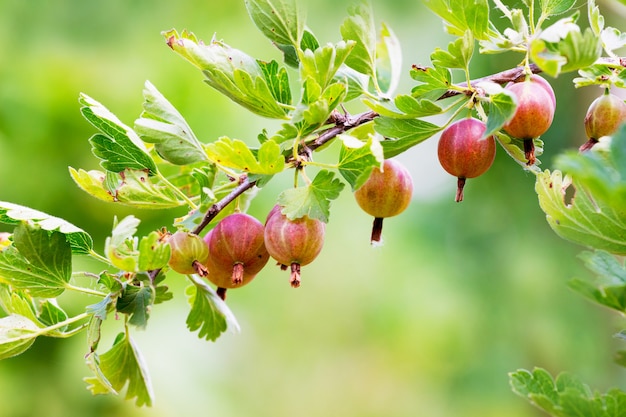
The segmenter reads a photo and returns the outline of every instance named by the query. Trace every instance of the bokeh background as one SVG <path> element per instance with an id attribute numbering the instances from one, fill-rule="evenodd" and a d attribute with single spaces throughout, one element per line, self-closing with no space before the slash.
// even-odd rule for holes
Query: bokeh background
<path id="1" fill-rule="evenodd" d="M 333 205 L 324 251 L 315 263 L 303 269 L 303 287 L 291 290 L 286 273 L 268 266 L 251 285 L 229 293 L 228 303 L 241 324 L 241 334 L 227 333 L 215 343 L 202 341 L 184 327 L 187 310 L 184 278 L 173 274 L 168 279 L 176 298 L 154 309 L 147 330 L 134 334 L 148 364 L 156 397 L 154 407 L 139 409 L 121 397 L 92 397 L 81 378 L 89 373 L 83 360 L 87 348 L 83 334 L 67 340 L 39 339 L 26 354 L 0 362 L 0 417 L 164 416 L 209 415 L 223 417 L 337 416 L 528 417 L 541 414 L 509 390 L 507 372 L 540 365 L 552 372 L 569 371 L 599 390 L 626 386 L 626 373 L 611 361 L 621 344 L 611 336 L 623 327 L 621 319 L 566 289 L 568 278 L 589 276 L 575 255 L 582 249 L 557 238 L 550 230 L 536 201 L 533 176 L 524 172 L 500 150 L 493 168 L 481 178 L 469 181 L 463 204 L 453 203 L 456 181 L 437 165 L 435 137 L 399 157 L 412 171 L 415 184 L 414 200 L 405 214 L 385 221 L 384 246 L 374 249 L 368 244 L 371 219 L 359 209 L 347 190 Z M 115 216 L 133 214 L 142 219 L 141 233 L 170 224 L 180 211 L 136 211 L 95 200 L 74 186 L 67 167 L 98 168 L 87 140 L 95 131 L 80 115 L 77 99 L 81 91 L 100 101 L 130 125 L 141 113 L 143 81 L 150 80 L 183 113 L 198 136 L 207 142 L 223 135 L 252 141 L 263 127 L 273 130 L 277 125 L 246 112 L 202 83 L 202 75 L 167 48 L 160 32 L 169 28 L 188 29 L 207 41 L 215 34 L 233 46 L 262 59 L 281 59 L 279 54 L 249 21 L 242 1 L 158 1 L 0 0 L 0 198 L 59 216 L 90 232 L 101 249 Z M 430 51 L 449 42 L 440 21 L 419 2 L 406 0 L 372 0 L 377 22 L 386 21 L 401 39 L 405 61 L 401 91 L 410 91 L 409 65 L 427 64 Z M 586 108 L 599 90 L 574 91 L 568 75 L 552 80 L 559 104 L 555 123 L 544 137 L 547 146 L 542 161 L 547 168 L 560 150 L 579 146 L 584 140 L 582 121 Z M 350 0 L 319 0 L 307 3 L 308 25 L 323 43 L 340 39 L 339 29 Z M 292 176 L 286 173 L 261 190 L 249 211 L 262 220 Z M 521 57 L 505 55 L 475 59 L 474 74 L 480 76 L 515 66 Z M 121 323 L 109 320 L 101 347 L 106 348 Z M 67 309 L 78 313 L 85 299 L 61 299 Z M 604 13 L 617 19 L 625 10 L 600 3 Z M 78 257 L 78 267 L 94 268 Z"/>

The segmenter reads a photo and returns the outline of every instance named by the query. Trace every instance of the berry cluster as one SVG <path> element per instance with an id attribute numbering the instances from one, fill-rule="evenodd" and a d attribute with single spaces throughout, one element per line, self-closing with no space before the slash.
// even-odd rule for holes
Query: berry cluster
<path id="1" fill-rule="evenodd" d="M 240 287 L 250 282 L 263 269 L 271 256 L 283 270 L 290 269 L 290 285 L 295 288 L 300 286 L 301 267 L 314 261 L 322 250 L 326 226 L 324 222 L 305 216 L 292 220 L 282 213 L 280 205 L 276 205 L 269 213 L 264 225 L 248 214 L 237 212 L 222 219 L 203 238 L 191 232 L 177 231 L 167 239 L 171 249 L 170 268 L 181 274 L 197 274 L 204 277 L 217 286 L 217 293 L 224 300 L 227 289 Z M 408 171 L 400 162 L 386 159 L 380 169 L 374 169 L 367 181 L 353 193 L 358 204 L 365 212 L 375 217 L 371 240 L 374 244 L 381 241 L 382 218 L 398 215 L 407 208 L 411 199 L 413 187 L 412 179 Z"/>

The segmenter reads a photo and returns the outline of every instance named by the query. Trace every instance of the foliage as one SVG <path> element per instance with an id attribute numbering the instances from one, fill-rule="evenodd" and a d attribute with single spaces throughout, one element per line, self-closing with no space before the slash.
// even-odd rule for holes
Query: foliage
<path id="1" fill-rule="evenodd" d="M 562 237 L 597 250 L 581 255 L 588 267 L 602 278 L 595 283 L 573 280 L 571 287 L 605 306 L 624 312 L 625 271 L 619 256 L 626 255 L 626 126 L 591 152 L 564 154 L 557 162 L 558 170 L 543 170 L 525 158 L 529 140 L 538 156 L 544 148 L 540 138 L 511 138 L 501 130 L 516 112 L 517 100 L 505 85 L 540 72 L 553 76 L 578 71 L 574 86 L 625 87 L 626 72 L 614 51 L 626 44 L 626 35 L 605 24 L 596 3 L 588 1 L 589 28 L 582 30 L 573 0 L 527 2 L 524 9 L 509 8 L 498 0 L 491 6 L 487 0 L 428 0 L 424 3 L 441 19 L 454 39 L 444 48 L 436 48 L 430 56 L 431 66 L 414 65 L 409 73 L 415 84 L 410 92 L 396 94 L 402 74 L 400 42 L 388 24 L 377 26 L 372 8 L 364 2 L 351 7 L 339 29 L 341 39 L 322 45 L 306 23 L 302 8 L 293 0 L 245 0 L 248 14 L 261 33 L 283 53 L 284 63 L 253 57 L 221 40 L 202 41 L 190 31 L 164 30 L 166 45 L 202 72 L 205 83 L 252 114 L 281 123 L 275 132 L 260 131 L 255 142 L 222 136 L 203 143 L 173 104 L 150 81 L 145 81 L 143 110 L 131 127 L 84 92 L 79 98 L 81 115 L 98 131 L 88 140 L 102 170 L 68 169 L 79 188 L 99 200 L 138 209 L 184 208 L 187 213 L 160 229 L 138 237 L 139 220 L 131 214 L 114 222 L 102 254 L 96 252 L 91 235 L 66 221 L 14 203 L 0 202 L 0 221 L 14 228 L 9 238 L 0 241 L 0 360 L 25 352 L 39 336 L 66 337 L 83 332 L 88 333 L 86 363 L 92 374 L 84 380 L 93 394 L 117 393 L 126 387 L 126 396 L 139 406 L 152 404 L 154 398 L 147 367 L 130 332 L 147 327 L 153 307 L 173 298 L 166 283 L 173 272 L 168 265 L 171 254 L 167 227 L 199 234 L 208 232 L 218 218 L 234 210 L 245 211 L 256 193 L 276 176 L 292 171 L 295 185 L 281 191 L 276 200 L 283 214 L 293 220 L 306 216 L 329 223 L 333 204 L 345 190 L 356 191 L 383 162 L 435 136 L 459 117 L 474 116 L 486 122 L 485 138 L 493 134 L 508 156 L 525 170 L 536 175 L 536 192 L 549 224 Z M 555 416 L 608 415 L 621 404 L 623 393 L 616 390 L 604 395 L 595 394 L 573 378 L 562 374 L 555 381 L 543 370 L 511 374 L 514 391 Z M 224 288 L 212 289 L 197 270 L 185 292 L 190 308 L 185 325 L 200 338 L 214 341 L 229 328 L 238 331 L 240 327 L 225 301 Z M 476 52 L 483 54 L 517 52 L 523 55 L 521 67 L 475 78 L 470 66 Z M 84 312 L 71 316 L 55 300 L 68 290 L 99 298 L 99 303 L 83 303 Z M 123 328 L 107 352 L 100 352 L 101 325 L 112 315 L 123 317 Z M 74 271 L 73 256 L 85 255 L 103 264 L 102 272 Z M 349 115 L 343 105 L 358 98 L 364 112 Z M 74 284 L 77 275 L 93 278 L 89 288 Z M 316 153 L 330 154 L 335 164 L 314 161 Z M 565 199 L 567 187 L 575 188 L 575 198 Z M 441 125 L 425 119 L 438 115 Z M 454 82 L 457 73 L 464 81 Z"/>

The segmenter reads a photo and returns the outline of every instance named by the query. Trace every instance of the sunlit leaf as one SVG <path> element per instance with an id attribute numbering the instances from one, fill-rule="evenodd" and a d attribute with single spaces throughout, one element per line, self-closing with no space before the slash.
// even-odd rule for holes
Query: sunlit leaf
<path id="1" fill-rule="evenodd" d="M 400 80 L 402 73 L 402 53 L 399 40 L 392 30 L 383 22 L 381 29 L 376 49 L 376 75 L 379 87 L 385 95 L 390 95 L 394 93 Z"/>
<path id="2" fill-rule="evenodd" d="M 411 70 L 410 74 L 412 78 L 420 83 L 412 89 L 412 95 L 418 99 L 425 99 L 436 100 L 448 91 L 452 83 L 452 76 L 450 70 L 444 67 L 427 67 L 414 65 Z"/>
<path id="3" fill-rule="evenodd" d="M 63 234 L 59 232 L 50 232 L 40 228 L 22 224 L 16 227 L 13 237 L 14 245 L 8 247 L 0 252 L 0 280 L 7 282 L 13 287 L 26 290 L 33 296 L 48 298 L 53 298 L 63 293 L 71 275 L 71 247 Z"/>
<path id="4" fill-rule="evenodd" d="M 538 175 L 535 188 L 539 198 L 540 207 L 546 214 L 546 218 L 549 224 L 556 233 L 563 238 L 585 246 L 604 250 L 617 254 L 626 254 L 626 213 L 623 209 L 623 205 L 614 206 L 609 202 L 595 198 L 588 188 L 581 186 L 575 178 L 572 182 L 563 178 L 561 171 L 557 170 L 551 173 L 547 170 Z M 572 185 L 576 191 L 575 196 L 571 202 L 565 200 L 565 190 Z"/>
<path id="5" fill-rule="evenodd" d="M 268 39 L 275 43 L 282 45 L 286 45 L 299 46 L 304 29 L 304 14 L 297 1 L 293 0 L 246 0 L 245 4 L 249 14 L 255 24 Z"/>
<path id="6" fill-rule="evenodd" d="M 65 235 L 70 243 L 72 248 L 72 252 L 78 254 L 85 254 L 90 252 L 93 247 L 93 242 L 91 236 L 83 230 L 64 220 L 36 210 L 23 206 L 7 202 L 0 201 L 0 223 L 16 225 L 24 221 L 28 221 L 48 231 L 57 231 Z"/>
<path id="7" fill-rule="evenodd" d="M 142 140 L 149 143 L 154 143 L 157 151 L 162 158 L 174 164 L 181 165 L 189 164 L 207 159 L 201 144 L 183 117 L 176 109 L 150 82 L 146 81 L 143 93 L 144 97 L 143 112 L 140 118 L 135 121 L 135 130 Z"/>
<path id="8" fill-rule="evenodd" d="M 574 0 L 541 0 L 540 3 L 541 9 L 541 13 L 545 16 L 552 16 L 564 13 L 570 10 L 574 5 L 576 1 Z"/>
<path id="9" fill-rule="evenodd" d="M 340 180 L 334 177 L 334 173 L 327 170 L 320 170 L 310 185 L 286 189 L 278 196 L 277 203 L 282 206 L 282 213 L 292 220 L 306 216 L 310 218 L 328 222 L 330 214 L 330 202 L 338 197 L 345 186 Z"/>
<path id="10" fill-rule="evenodd" d="M 286 69 L 283 67 L 279 67 L 278 63 L 272 60 L 271 62 L 257 61 L 263 72 L 267 84 L 273 97 L 277 102 L 290 105 L 292 101 L 292 98 L 288 75 Z"/>
<path id="11" fill-rule="evenodd" d="M 475 42 L 471 31 L 469 29 L 465 31 L 464 35 L 454 41 L 449 43 L 447 52 L 437 47 L 430 57 L 432 62 L 435 67 L 450 68 L 466 69 L 468 66 L 474 51 L 474 46 Z"/>
<path id="12" fill-rule="evenodd" d="M 0 318 L 0 360 L 12 357 L 21 354 L 31 347 L 39 333 L 38 327 L 31 320 L 19 315 L 13 314 L 6 317 Z"/>
<path id="13" fill-rule="evenodd" d="M 353 41 L 356 43 L 352 51 L 346 60 L 347 65 L 360 73 L 368 75 L 374 78 L 376 73 L 376 31 L 371 7 L 365 3 L 361 3 L 353 6 L 348 9 L 348 16 L 344 21 L 341 27 L 341 34 L 344 41 Z"/>
<path id="14" fill-rule="evenodd" d="M 479 40 L 484 40 L 488 38 L 489 20 L 489 3 L 485 0 L 427 0 L 424 4 L 445 21 L 448 32 L 457 36 L 463 36 L 466 30 L 470 30 L 475 38 Z"/>
<path id="15" fill-rule="evenodd" d="M 217 164 L 232 168 L 238 169 L 247 173 L 266 175 L 272 175 L 281 172 L 284 168 L 284 158 L 277 143 L 271 140 L 264 142 L 258 150 L 256 158 L 245 142 L 237 139 L 231 139 L 227 137 L 222 137 L 217 141 L 206 145 L 206 151 L 211 161 Z"/>
<path id="16" fill-rule="evenodd" d="M 102 167 L 109 171 L 118 172 L 128 169 L 147 170 L 151 175 L 157 172 L 155 163 L 148 153 L 146 147 L 134 131 L 123 123 L 112 113 L 100 103 L 85 94 L 81 94 L 79 101 L 83 106 L 80 111 L 88 121 L 102 132 L 91 137 L 90 141 L 94 155 L 100 159 Z"/>
<path id="17" fill-rule="evenodd" d="M 338 136 L 342 141 L 342 146 L 339 157 L 338 169 L 343 178 L 350 184 L 353 191 L 359 188 L 368 178 L 373 168 L 377 166 L 382 166 L 384 159 L 383 152 L 379 137 L 371 132 L 368 136 L 368 140 L 364 141 L 354 136 L 352 133 Z"/>
<path id="18" fill-rule="evenodd" d="M 118 222 L 116 217 L 114 220 L 112 235 L 105 240 L 105 254 L 112 264 L 121 270 L 133 272 L 137 271 L 137 266 L 139 254 L 137 247 L 137 238 L 134 236 L 137 230 L 140 220 L 130 214 Z"/>
<path id="19" fill-rule="evenodd" d="M 159 269 L 165 267 L 170 259 L 171 249 L 170 245 L 160 239 L 160 234 L 157 232 L 151 232 L 148 236 L 144 236 L 140 241 L 139 246 L 138 269 L 141 271 L 147 271 Z"/>
<path id="20" fill-rule="evenodd" d="M 323 91 L 333 80 L 337 72 L 355 46 L 355 41 L 350 41 L 346 42 L 342 41 L 335 45 L 329 44 L 322 46 L 315 50 L 305 50 L 302 58 L 300 70 L 301 76 L 303 80 L 309 77 L 313 78 Z"/>

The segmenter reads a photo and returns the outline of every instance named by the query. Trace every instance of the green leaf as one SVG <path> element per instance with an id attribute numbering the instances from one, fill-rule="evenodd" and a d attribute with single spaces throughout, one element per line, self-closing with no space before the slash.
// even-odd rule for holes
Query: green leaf
<path id="1" fill-rule="evenodd" d="M 12 287 L 27 290 L 33 297 L 53 298 L 63 293 L 71 275 L 71 248 L 64 235 L 59 232 L 50 232 L 43 229 L 25 224 L 21 224 L 16 227 L 13 237 L 15 244 L 0 251 L 0 280 L 8 282 Z"/>
<path id="2" fill-rule="evenodd" d="M 383 93 L 390 95 L 394 93 L 399 83 L 402 73 L 402 53 L 399 40 L 393 31 L 387 25 L 383 23 L 381 29 L 376 49 L 376 75 L 378 84 Z"/>
<path id="3" fill-rule="evenodd" d="M 596 36 L 600 36 L 601 33 L 604 28 L 605 23 L 604 18 L 600 13 L 599 7 L 595 4 L 595 0 L 587 0 L 588 12 L 588 19 L 590 24 L 590 28 L 591 28 Z"/>
<path id="4" fill-rule="evenodd" d="M 479 40 L 484 40 L 488 39 L 489 27 L 489 6 L 487 0 L 426 0 L 424 4 L 444 20 L 446 24 L 446 28 L 449 33 L 458 36 L 463 36 L 466 30 L 470 30 L 474 37 Z"/>
<path id="5" fill-rule="evenodd" d="M 593 392 L 589 387 L 581 382 L 576 378 L 566 373 L 559 374 L 555 380 L 548 372 L 540 368 L 536 368 L 532 373 L 526 370 L 520 370 L 509 374 L 510 385 L 515 393 L 527 399 L 531 403 L 551 415 L 560 417 L 579 416 L 623 416 L 623 411 L 626 404 L 626 393 L 616 389 L 610 390 L 606 393 Z"/>
<path id="6" fill-rule="evenodd" d="M 172 190 L 170 186 L 163 184 L 158 180 L 153 183 L 153 177 L 149 177 L 145 171 L 127 170 L 118 174 L 94 171 L 76 170 L 70 167 L 70 174 L 79 187 L 92 196 L 107 202 L 113 202 L 138 208 L 149 209 L 159 209 L 179 207 L 187 203 L 180 199 Z"/>
<path id="7" fill-rule="evenodd" d="M 531 58 L 541 69 L 549 75 L 555 77 L 562 73 L 573 71 L 590 66 L 600 57 L 602 49 L 601 40 L 588 28 L 582 34 L 577 27 L 570 19 L 562 19 L 549 28 L 542 32 L 541 36 L 533 40 L 530 46 Z"/>
<path id="8" fill-rule="evenodd" d="M 447 52 L 437 47 L 431 55 L 430 59 L 435 67 L 452 68 L 464 69 L 468 68 L 471 59 L 473 54 L 475 41 L 471 31 L 469 29 L 465 31 L 464 35 L 454 41 L 449 43 Z"/>
<path id="9" fill-rule="evenodd" d="M 320 47 L 315 50 L 306 50 L 302 55 L 301 68 L 300 66 L 301 79 L 304 80 L 309 77 L 316 81 L 322 91 L 333 81 L 337 72 L 355 46 L 355 41 L 350 41 L 346 42 L 342 41 L 334 45 L 330 44 Z"/>
<path id="10" fill-rule="evenodd" d="M 231 139 L 227 137 L 222 137 L 217 141 L 206 145 L 206 152 L 210 160 L 217 164 L 236 169 L 252 174 L 271 175 L 284 171 L 284 158 L 277 143 L 271 140 L 264 142 L 258 150 L 256 158 L 245 142 L 237 139 Z"/>
<path id="11" fill-rule="evenodd" d="M 255 59 L 241 51 L 231 47 L 221 41 L 213 41 L 208 45 L 200 42 L 194 35 L 186 32 L 180 34 L 172 30 L 164 33 L 169 46 L 175 51 L 202 70 L 207 79 L 205 81 L 212 87 L 236 103 L 256 114 L 266 117 L 280 119 L 287 119 L 287 111 L 275 99 L 266 81 L 264 72 L 259 64 Z"/>
<path id="12" fill-rule="evenodd" d="M 116 306 L 118 312 L 129 315 L 129 323 L 136 326 L 141 329 L 145 329 L 149 318 L 149 313 L 155 297 L 154 291 L 151 285 L 146 281 L 139 281 L 138 285 L 128 285 L 125 287 L 117 301 Z"/>
<path id="13" fill-rule="evenodd" d="M 513 116 L 517 106 L 516 96 L 496 83 L 487 82 L 476 85 L 487 92 L 489 101 L 489 112 L 486 127 L 485 137 L 491 136 L 501 129 Z"/>
<path id="14" fill-rule="evenodd" d="M 144 97 L 143 112 L 140 118 L 135 121 L 135 131 L 143 141 L 155 144 L 155 149 L 163 159 L 177 165 L 184 165 L 206 160 L 207 158 L 200 143 L 183 117 L 176 109 L 150 82 L 146 81 L 143 93 Z"/>
<path id="15" fill-rule="evenodd" d="M 137 246 L 137 238 L 134 236 L 141 221 L 132 215 L 130 215 L 119 221 L 115 217 L 112 231 L 112 235 L 105 240 L 105 253 L 107 257 L 113 265 L 123 271 L 136 272 L 137 268 L 139 253 Z"/>
<path id="16" fill-rule="evenodd" d="M 296 49 L 293 45 L 284 45 L 276 43 L 275 44 L 276 47 L 283 52 L 284 58 L 284 62 L 288 65 L 295 69 L 298 69 L 300 65 L 300 58 Z M 300 44 L 300 50 L 305 51 L 309 49 L 314 52 L 319 46 L 319 42 L 312 32 L 305 28 L 302 37 Z"/>
<path id="17" fill-rule="evenodd" d="M 268 39 L 277 44 L 298 47 L 301 41 L 304 29 L 304 14 L 295 0 L 246 0 L 245 4 L 249 14 L 255 24 Z"/>
<path id="18" fill-rule="evenodd" d="M 90 138 L 93 154 L 101 160 L 101 166 L 109 171 L 118 172 L 128 169 L 147 170 L 152 175 L 158 173 L 155 163 L 148 153 L 146 147 L 134 131 L 123 123 L 119 119 L 100 103 L 88 96 L 81 93 L 79 100 L 82 114 L 92 125 L 100 130 L 103 134 L 96 134 Z"/>
<path id="19" fill-rule="evenodd" d="M 158 232 L 154 231 L 147 236 L 142 237 L 139 247 L 138 267 L 139 271 L 147 271 L 159 269 L 166 266 L 171 256 L 171 246 L 162 241 Z"/>
<path id="20" fill-rule="evenodd" d="M 0 318 L 0 360 L 16 356 L 24 352 L 31 347 L 39 333 L 38 327 L 30 320 L 25 317 L 16 314 L 12 314 L 6 317 Z"/>
<path id="21" fill-rule="evenodd" d="M 614 85 L 620 88 L 626 88 L 626 71 L 623 67 L 617 68 L 613 65 L 605 63 L 598 63 L 577 71 L 581 77 L 574 78 L 573 82 L 574 82 L 576 88 L 593 85 L 608 87 Z"/>
<path id="22" fill-rule="evenodd" d="M 63 322 L 68 319 L 67 313 L 52 301 L 50 300 L 45 300 L 41 305 L 41 310 L 38 319 L 44 326 L 53 326 L 59 323 Z M 66 325 L 56 329 L 61 333 L 68 329 Z"/>
<path id="23" fill-rule="evenodd" d="M 224 302 L 209 285 L 194 275 L 190 275 L 193 285 L 189 286 L 186 291 L 191 308 L 186 321 L 188 329 L 193 332 L 199 330 L 198 337 L 208 340 L 214 341 L 229 327 L 238 332 L 240 328 L 233 314 Z"/>
<path id="24" fill-rule="evenodd" d="M 540 0 L 541 11 L 542 15 L 548 17 L 564 13 L 572 9 L 576 1 L 577 0 Z"/>
<path id="25" fill-rule="evenodd" d="M 523 140 L 511 137 L 501 131 L 497 131 L 494 136 L 498 142 L 511 158 L 525 170 L 537 173 L 541 173 L 541 168 L 538 167 L 542 163 L 538 158 L 533 165 L 527 165 L 528 160 L 525 155 Z M 534 142 L 535 154 L 537 157 L 543 155 L 543 140 L 536 138 L 532 141 Z"/>
<path id="26" fill-rule="evenodd" d="M 0 223 L 17 225 L 24 221 L 27 221 L 42 228 L 43 230 L 60 232 L 65 235 L 71 246 L 73 254 L 88 254 L 93 248 L 93 241 L 91 237 L 88 233 L 68 222 L 64 220 L 36 210 L 23 206 L 7 202 L 0 201 Z"/>
<path id="27" fill-rule="evenodd" d="M 615 28 L 611 27 L 606 27 L 601 34 L 602 45 L 604 49 L 608 54 L 615 50 L 624 47 L 626 44 L 626 33 L 622 32 Z"/>
<path id="28" fill-rule="evenodd" d="M 284 190 L 278 197 L 277 202 L 282 208 L 282 213 L 291 220 L 297 219 L 306 215 L 310 218 L 320 220 L 326 223 L 328 222 L 330 213 L 330 201 L 336 199 L 344 188 L 344 184 L 339 179 L 335 178 L 333 172 L 326 170 L 321 170 L 310 184 L 306 186 Z"/>
<path id="29" fill-rule="evenodd" d="M 365 99 L 363 101 L 370 109 L 382 116 L 390 118 L 407 119 L 413 119 L 440 114 L 443 109 L 429 99 L 418 99 L 408 95 L 397 95 L 393 102 L 385 99 L 381 100 Z"/>
<path id="30" fill-rule="evenodd" d="M 547 170 L 537 176 L 535 189 L 538 195 L 540 207 L 546 214 L 546 219 L 553 230 L 563 238 L 585 246 L 605 250 L 612 253 L 626 255 L 626 215 L 621 205 L 599 199 L 574 178 L 573 182 L 567 178 L 563 179 L 561 171 L 557 170 L 551 173 Z M 566 202 L 564 198 L 566 189 L 573 185 L 576 191 L 575 196 L 571 202 Z"/>
<path id="31" fill-rule="evenodd" d="M 269 62 L 257 61 L 262 70 L 267 84 L 273 97 L 276 101 L 291 106 L 292 98 L 288 75 L 286 70 L 284 67 L 280 67 L 276 61 L 273 60 Z"/>
<path id="32" fill-rule="evenodd" d="M 429 138 L 441 130 L 442 128 L 436 125 L 426 121 L 418 119 L 398 119 L 386 117 L 378 117 L 375 121 L 375 128 L 377 132 L 386 138 L 381 144 L 383 148 L 385 157 L 387 159 L 397 155 L 405 151 Z"/>
<path id="33" fill-rule="evenodd" d="M 135 399 L 136 406 L 151 406 L 153 401 L 153 392 L 147 369 L 143 359 L 134 342 L 128 334 L 120 333 L 116 339 L 112 348 L 105 353 L 99 356 L 99 361 L 97 356 L 91 359 L 91 369 L 96 371 L 95 375 L 84 379 L 89 384 L 88 388 L 94 395 L 120 391 L 127 385 L 126 399 Z"/>
<path id="34" fill-rule="evenodd" d="M 623 263 L 617 260 L 616 257 L 604 251 L 597 251 L 593 252 L 585 251 L 580 256 L 584 261 L 586 267 L 596 274 L 596 279 L 592 281 L 579 279 L 574 279 L 569 282 L 569 286 L 586 297 L 602 305 L 622 313 L 626 312 L 626 270 Z"/>
<path id="35" fill-rule="evenodd" d="M 368 91 L 369 77 L 354 70 L 346 65 L 342 65 L 335 75 L 335 80 L 347 85 L 347 93 L 344 101 L 349 101 L 359 97 Z"/>
<path id="36" fill-rule="evenodd" d="M 363 141 L 358 132 L 351 131 L 350 134 L 345 134 L 338 136 L 342 142 L 342 146 L 339 157 L 338 170 L 343 177 L 351 186 L 353 191 L 359 188 L 368 178 L 373 168 L 377 166 L 381 168 L 384 161 L 383 149 L 380 143 L 381 138 L 373 132 L 373 124 L 369 123 L 368 128 L 372 132 L 367 134 L 367 140 Z"/>
<path id="37" fill-rule="evenodd" d="M 376 33 L 373 15 L 371 8 L 368 4 L 362 3 L 348 8 L 348 16 L 344 21 L 340 29 L 343 40 L 347 42 L 352 40 L 356 43 L 352 51 L 346 60 L 346 65 L 363 74 L 369 75 L 373 80 L 376 76 Z"/>
<path id="38" fill-rule="evenodd" d="M 426 67 L 414 65 L 411 70 L 410 74 L 412 78 L 421 83 L 412 89 L 412 95 L 418 99 L 426 99 L 435 100 L 439 99 L 442 95 L 448 91 L 452 83 L 452 76 L 450 70 L 444 67 Z"/>

